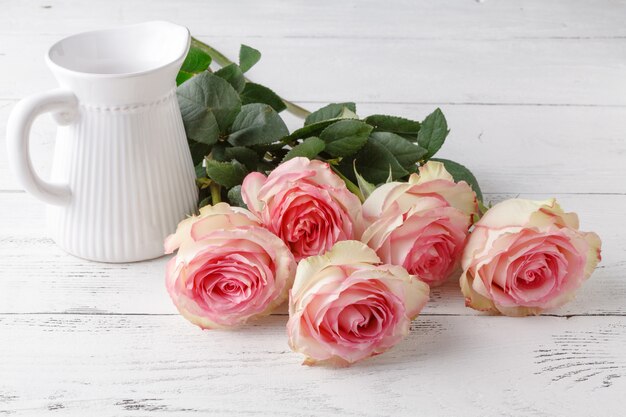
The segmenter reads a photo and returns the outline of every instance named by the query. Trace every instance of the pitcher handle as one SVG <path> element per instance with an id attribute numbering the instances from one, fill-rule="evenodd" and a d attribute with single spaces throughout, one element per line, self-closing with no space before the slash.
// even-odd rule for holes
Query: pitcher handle
<path id="1" fill-rule="evenodd" d="M 68 184 L 53 184 L 42 179 L 35 171 L 30 157 L 29 146 L 30 131 L 34 121 L 39 115 L 49 112 L 53 112 L 53 117 L 58 125 L 69 125 L 78 117 L 78 101 L 75 95 L 69 90 L 61 88 L 33 95 L 24 99 L 17 103 L 10 116 L 7 125 L 7 148 L 9 160 L 19 181 L 25 190 L 46 203 L 57 205 L 65 205 L 69 203 L 72 194 Z"/>

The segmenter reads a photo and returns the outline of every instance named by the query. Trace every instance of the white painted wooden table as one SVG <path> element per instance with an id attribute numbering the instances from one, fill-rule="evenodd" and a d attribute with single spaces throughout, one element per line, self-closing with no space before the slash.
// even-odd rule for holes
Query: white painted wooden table
<path id="1" fill-rule="evenodd" d="M 437 105 L 443 109 L 453 130 L 441 156 L 459 160 L 473 169 L 490 201 L 512 196 L 559 198 L 566 209 L 580 213 L 583 229 L 598 231 L 604 242 L 602 264 L 572 303 L 546 316 L 522 319 L 486 317 L 466 308 L 455 282 L 435 291 L 423 315 L 414 322 L 409 338 L 389 353 L 343 370 L 300 367 L 301 357 L 288 350 L 284 327 L 287 316 L 281 312 L 237 332 L 202 332 L 177 315 L 162 284 L 165 259 L 145 263 L 118 265 L 91 263 L 66 255 L 45 235 L 43 206 L 21 190 L 8 169 L 5 152 L 0 151 L 0 414 L 19 415 L 65 414 L 85 416 L 167 414 L 301 416 L 624 416 L 626 383 L 626 105 L 626 1 L 463 0 L 419 1 L 235 1 L 98 0 L 83 2 L 66 0 L 0 1 L 0 137 L 3 143 L 6 118 L 17 99 L 56 85 L 41 59 L 47 46 L 69 33 L 145 20 L 166 19 L 189 26 L 194 34 L 235 56 L 239 42 L 255 46 L 264 53 L 261 63 L 250 72 L 250 77 L 274 88 L 282 95 L 312 109 L 331 101 L 356 100 L 360 114 L 388 113 L 421 119 Z M 45 174 L 50 167 L 54 125 L 49 119 L 37 122 L 31 146 L 38 169 Z"/>

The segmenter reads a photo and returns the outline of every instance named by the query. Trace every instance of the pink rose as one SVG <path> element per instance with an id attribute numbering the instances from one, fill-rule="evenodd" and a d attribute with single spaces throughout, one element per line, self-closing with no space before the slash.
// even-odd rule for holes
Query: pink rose
<path id="1" fill-rule="evenodd" d="M 512 316 L 539 314 L 546 309 L 558 307 L 572 299 L 575 292 L 591 274 L 600 260 L 601 241 L 595 233 L 578 231 L 578 216 L 574 213 L 565 213 L 554 199 L 543 201 L 534 201 L 519 199 L 510 199 L 492 207 L 474 227 L 464 252 L 462 263 L 464 270 L 460 283 L 467 305 L 477 310 L 490 311 Z"/>
<path id="2" fill-rule="evenodd" d="M 361 205 L 359 199 L 346 188 L 345 184 L 330 168 L 327 163 L 298 156 L 282 164 L 267 176 L 257 172 L 250 173 L 245 179 L 242 186 L 242 196 L 249 209 L 260 218 L 265 226 L 279 237 L 288 245 L 297 261 L 308 256 L 317 255 L 330 249 L 335 242 L 354 238 L 356 222 L 359 217 Z"/>
<path id="3" fill-rule="evenodd" d="M 166 286 L 171 298 L 181 314 L 190 321 L 203 329 L 231 327 L 245 323 L 250 318 L 268 314 L 286 299 L 295 271 L 295 262 L 289 250 L 281 240 L 261 226 L 257 219 L 247 210 L 221 203 L 214 206 L 202 207 L 200 215 L 186 219 L 179 224 L 176 233 L 167 238 L 165 244 L 166 254 L 178 249 L 177 255 L 168 262 L 166 276 Z"/>
<path id="4" fill-rule="evenodd" d="M 369 225 L 360 239 L 374 249 L 383 262 L 402 266 L 432 287 L 444 283 L 454 272 L 459 270 L 461 255 L 472 219 L 478 212 L 476 196 L 469 185 L 463 181 L 456 183 L 440 162 L 431 161 L 420 167 L 419 174 L 411 175 L 408 182 L 394 182 L 385 184 L 374 190 L 363 205 L 363 216 Z"/>
<path id="5" fill-rule="evenodd" d="M 304 364 L 314 364 L 320 362 L 337 365 L 345 365 L 383 352 L 395 345 L 408 334 L 410 321 L 417 316 L 429 298 L 429 286 L 410 275 L 402 267 L 390 265 L 378 265 L 380 260 L 373 250 L 359 241 L 345 241 L 338 243 L 328 252 L 323 255 L 307 258 L 299 263 L 294 284 L 290 293 L 288 331 L 290 348 L 307 356 Z"/>

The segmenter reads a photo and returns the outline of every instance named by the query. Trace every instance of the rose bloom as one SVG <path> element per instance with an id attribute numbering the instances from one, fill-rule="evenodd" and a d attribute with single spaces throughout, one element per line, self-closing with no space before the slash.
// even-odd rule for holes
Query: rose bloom
<path id="1" fill-rule="evenodd" d="M 171 298 L 181 314 L 188 320 L 204 329 L 233 327 L 244 323 L 251 318 L 268 314 L 286 299 L 295 273 L 295 262 L 289 250 L 281 240 L 261 226 L 257 219 L 247 210 L 220 203 L 214 206 L 202 207 L 199 215 L 183 220 L 179 225 L 175 234 L 168 237 L 165 242 L 165 253 L 171 253 L 178 249 L 176 256 L 167 263 L 166 286 Z"/>
<path id="2" fill-rule="evenodd" d="M 360 215 L 361 204 L 358 198 L 347 189 L 343 180 L 333 173 L 327 163 L 302 157 L 298 157 L 281 164 L 267 176 L 255 171 L 246 176 L 242 186 L 242 196 L 249 209 L 260 218 L 265 226 L 279 237 L 288 245 L 297 261 L 308 256 L 317 255 L 330 249 L 335 242 L 354 238 L 356 223 Z"/>
<path id="3" fill-rule="evenodd" d="M 492 207 L 474 227 L 464 252 L 462 263 L 464 270 L 460 280 L 461 289 L 466 298 L 466 304 L 474 309 L 499 313 L 511 316 L 522 316 L 540 313 L 546 309 L 558 307 L 572 299 L 575 292 L 590 275 L 600 260 L 601 240 L 595 233 L 579 231 L 578 216 L 574 213 L 565 213 L 554 199 L 543 201 L 534 201 L 519 199 L 510 199 Z"/>
<path id="4" fill-rule="evenodd" d="M 363 216 L 368 226 L 360 239 L 374 249 L 383 262 L 402 266 L 432 287 L 442 284 L 455 272 L 460 272 L 460 261 L 466 238 L 474 216 L 478 214 L 477 198 L 469 185 L 463 181 L 456 183 L 440 162 L 431 161 L 419 168 L 419 174 L 412 174 L 407 182 L 393 182 L 385 184 L 374 190 L 363 205 Z"/>
<path id="5" fill-rule="evenodd" d="M 346 365 L 383 352 L 395 345 L 408 334 L 410 322 L 417 316 L 429 298 L 429 287 L 400 266 L 378 265 L 381 261 L 372 249 L 357 241 L 338 242 L 329 252 L 323 255 L 307 258 L 299 263 L 294 284 L 290 293 L 288 331 L 290 348 L 306 356 L 305 364 L 323 363 L 337 365 Z"/>

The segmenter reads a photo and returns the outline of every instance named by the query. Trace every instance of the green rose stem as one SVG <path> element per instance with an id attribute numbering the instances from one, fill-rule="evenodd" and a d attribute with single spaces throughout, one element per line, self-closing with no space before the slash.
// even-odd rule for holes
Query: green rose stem
<path id="1" fill-rule="evenodd" d="M 215 205 L 221 202 L 221 189 L 220 185 L 214 182 L 211 182 L 210 186 L 209 186 L 211 194 L 212 205 Z"/>
<path id="2" fill-rule="evenodd" d="M 197 48 L 210 55 L 219 65 L 223 67 L 234 63 L 230 60 L 223 54 L 209 45 L 202 42 L 197 39 L 192 37 L 191 46 Z M 286 107 L 286 110 L 292 114 L 300 118 L 305 119 L 311 112 L 285 99 L 281 98 Z M 246 78 L 247 82 L 249 80 Z"/>

